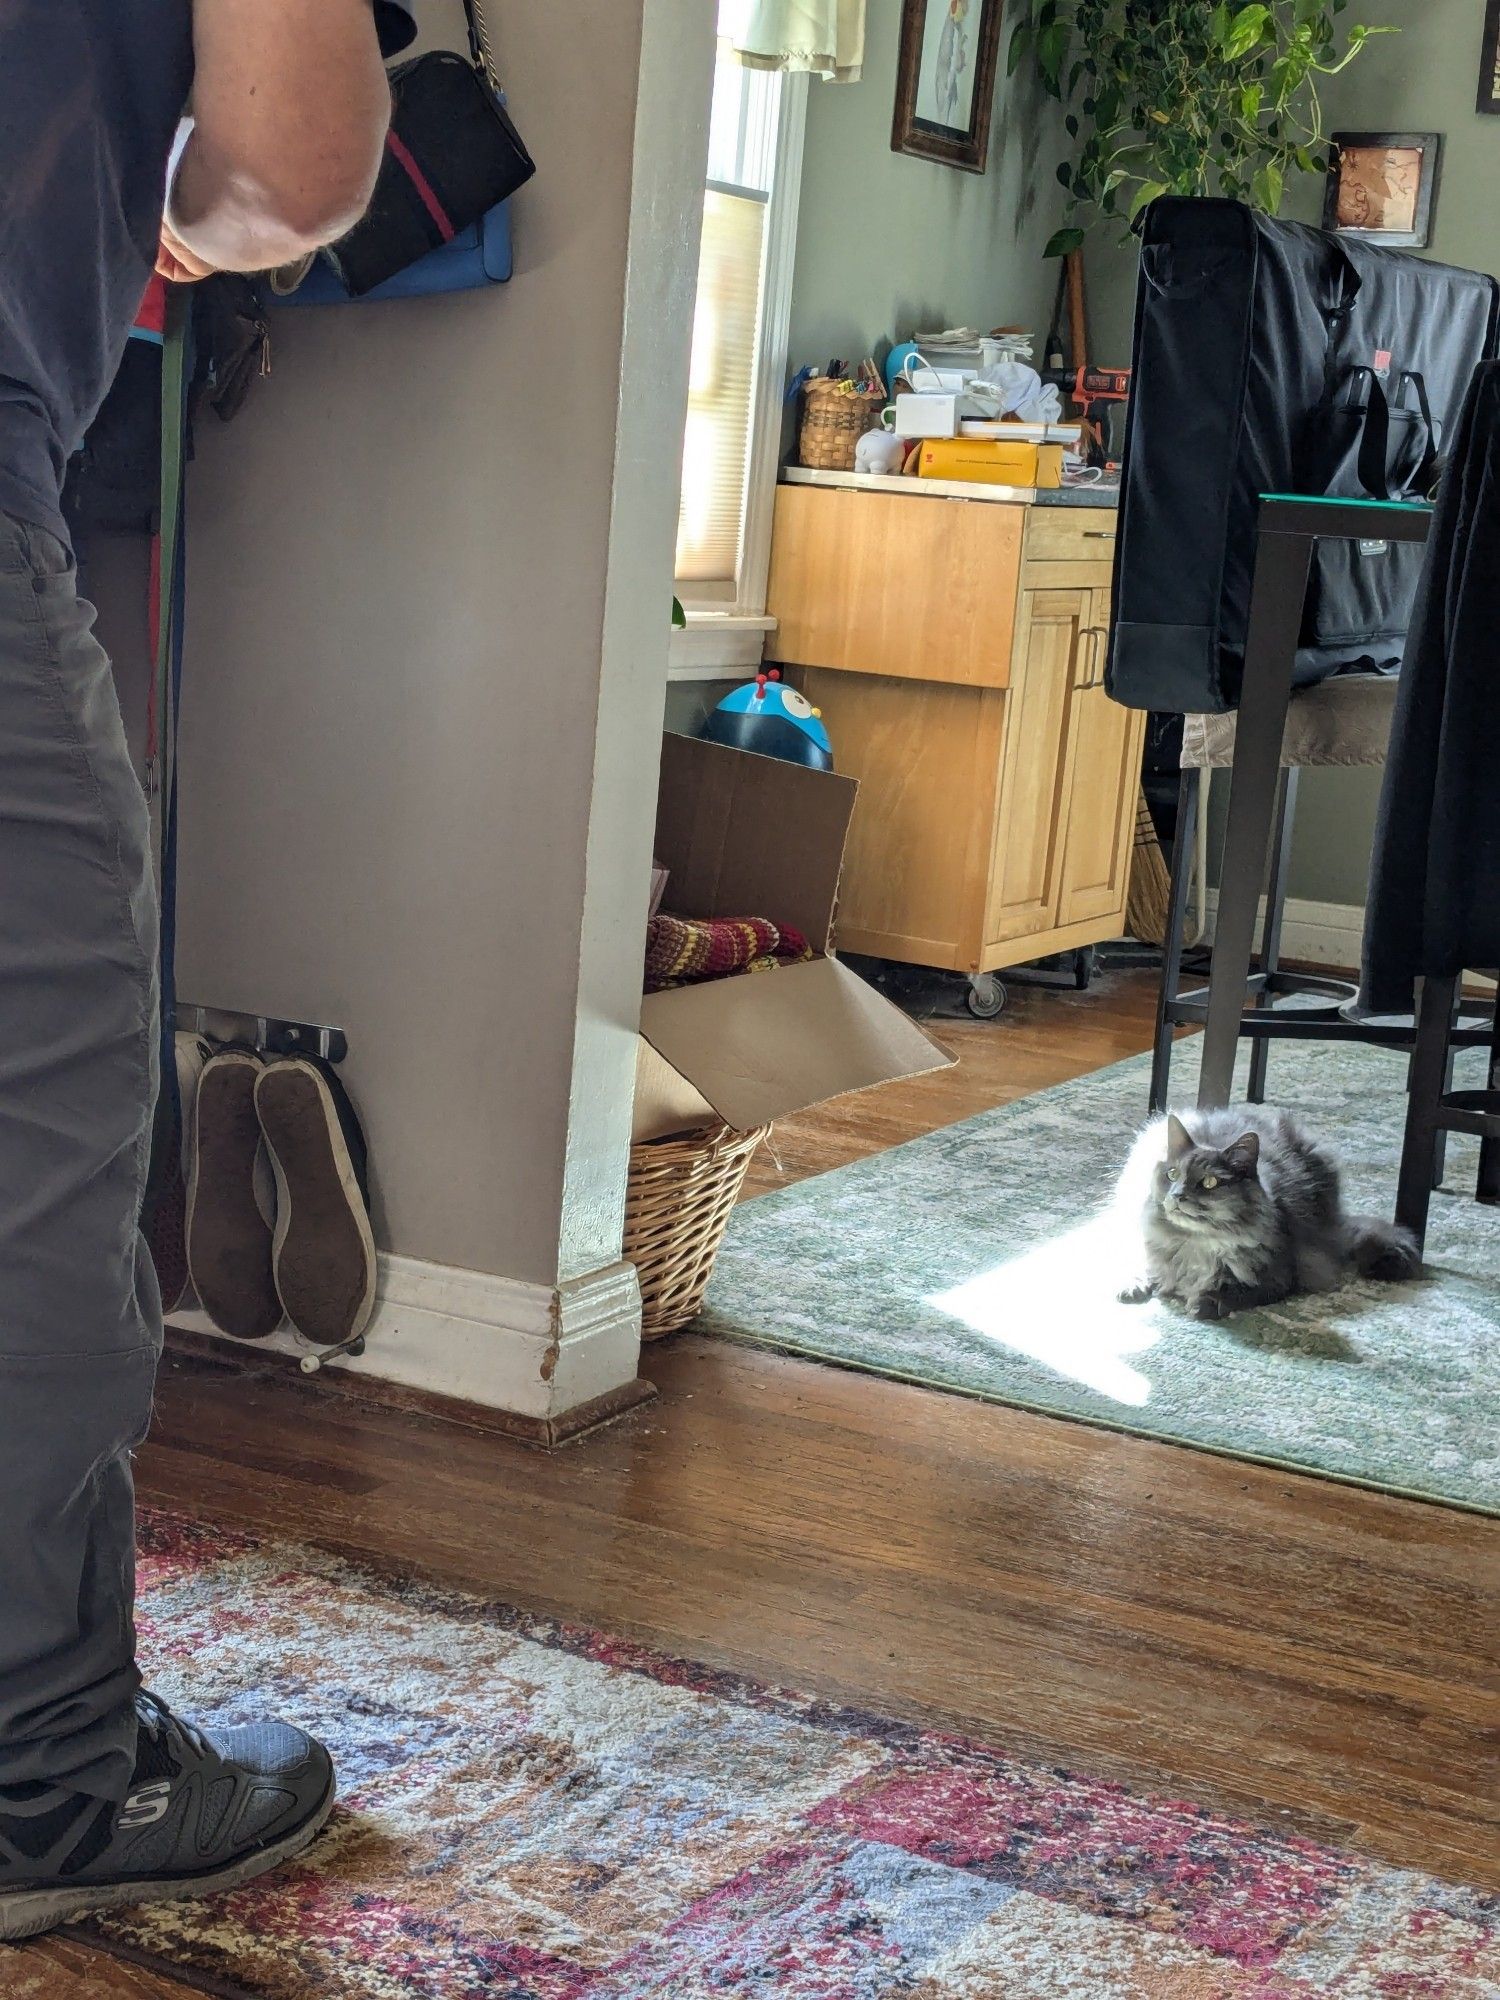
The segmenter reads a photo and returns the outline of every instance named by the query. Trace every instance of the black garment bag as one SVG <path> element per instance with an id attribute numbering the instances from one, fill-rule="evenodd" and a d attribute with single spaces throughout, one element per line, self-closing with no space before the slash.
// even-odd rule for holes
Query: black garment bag
<path id="1" fill-rule="evenodd" d="M 1436 509 L 1402 672 L 1379 811 L 1364 940 L 1361 1002 L 1371 1013 L 1404 1012 L 1412 1008 L 1414 980 L 1500 967 L 1500 553 L 1500 363 L 1479 368 L 1455 434 Z"/>
<path id="2" fill-rule="evenodd" d="M 1134 371 L 1125 448 L 1108 688 L 1123 705 L 1173 712 L 1222 712 L 1238 705 L 1260 495 L 1270 492 L 1395 500 L 1427 496 L 1473 368 L 1496 351 L 1500 288 L 1494 279 L 1297 224 L 1275 221 L 1231 201 L 1171 197 L 1155 202 L 1146 215 L 1135 320 Z M 1305 687 L 1342 670 L 1397 670 L 1421 563 L 1420 547 L 1383 542 L 1374 513 L 1367 542 L 1322 544 L 1316 553 L 1295 677 Z"/>

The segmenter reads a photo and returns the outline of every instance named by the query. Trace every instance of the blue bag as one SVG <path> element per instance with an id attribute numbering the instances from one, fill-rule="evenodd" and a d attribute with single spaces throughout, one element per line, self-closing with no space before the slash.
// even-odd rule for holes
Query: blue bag
<path id="1" fill-rule="evenodd" d="M 447 294 L 509 281 L 513 266 L 509 200 L 490 209 L 478 223 L 456 234 L 452 239 L 361 296 L 365 299 L 376 300 Z M 335 270 L 321 257 L 316 257 L 302 281 L 289 293 L 266 292 L 267 304 L 296 307 L 362 302 L 347 291 Z"/>

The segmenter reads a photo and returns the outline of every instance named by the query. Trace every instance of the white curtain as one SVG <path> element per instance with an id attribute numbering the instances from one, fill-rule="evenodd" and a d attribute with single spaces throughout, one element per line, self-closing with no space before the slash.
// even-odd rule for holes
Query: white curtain
<path id="1" fill-rule="evenodd" d="M 741 62 L 755 68 L 816 74 L 832 81 L 851 82 L 860 79 L 864 52 L 865 0 L 720 0 L 719 31 L 730 39 Z"/>

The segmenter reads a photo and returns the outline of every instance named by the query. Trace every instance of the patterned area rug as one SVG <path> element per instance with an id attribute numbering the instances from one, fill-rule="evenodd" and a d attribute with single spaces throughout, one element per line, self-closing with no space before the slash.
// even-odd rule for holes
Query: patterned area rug
<path id="1" fill-rule="evenodd" d="M 1149 1064 L 1137 1058 L 743 1205 L 735 1213 L 698 1330 L 1001 1402 L 1492 1512 L 1500 1508 L 1500 1213 L 1473 1201 L 1478 1142 L 1451 1140 L 1447 1192 L 1434 1196 L 1426 1280 L 1400 1286 L 1362 1284 L 1209 1327 L 1160 1304 L 1125 1308 L 1114 1297 L 1128 1253 L 1101 1212 L 1145 1113 Z M 1351 1208 L 1391 1215 L 1404 1118 L 1404 1058 L 1365 1047 L 1305 1044 L 1272 1049 L 1272 1102 L 1295 1110 L 1342 1154 Z M 1192 1104 L 1198 1051 L 1186 1042 L 1174 1062 L 1174 1102 Z M 1459 1082 L 1483 1084 L 1482 1052 L 1468 1052 Z"/>
<path id="2" fill-rule="evenodd" d="M 378 1581 L 327 1556 L 155 1516 L 142 1521 L 141 1651 L 162 1693 L 225 1720 L 279 1708 L 329 1741 L 341 1772 L 341 1803 L 327 1833 L 293 1869 L 225 1897 L 110 1916 L 94 1936 L 211 1990 L 278 2000 L 969 2000 L 1486 2000 L 1500 1975 L 1500 1901 L 1184 1805 L 1010 1759 L 982 1746 L 779 1690 L 455 1593 Z"/>

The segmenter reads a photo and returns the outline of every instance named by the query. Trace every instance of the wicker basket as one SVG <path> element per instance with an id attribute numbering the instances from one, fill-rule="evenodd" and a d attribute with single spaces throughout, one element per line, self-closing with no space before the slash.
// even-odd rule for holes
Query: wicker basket
<path id="1" fill-rule="evenodd" d="M 861 435 L 880 426 L 882 411 L 887 400 L 883 390 L 860 391 L 852 388 L 846 379 L 814 378 L 805 385 L 799 440 L 799 457 L 803 467 L 832 471 L 849 471 L 854 468 L 856 446 Z"/>
<path id="2" fill-rule="evenodd" d="M 630 1149 L 623 1256 L 636 1265 L 643 1304 L 642 1339 L 656 1339 L 679 1329 L 696 1315 L 704 1297 L 718 1250 L 752 1155 L 771 1128 L 767 1126 L 741 1133 L 721 1125 L 659 1140 L 639 1142 Z"/>

